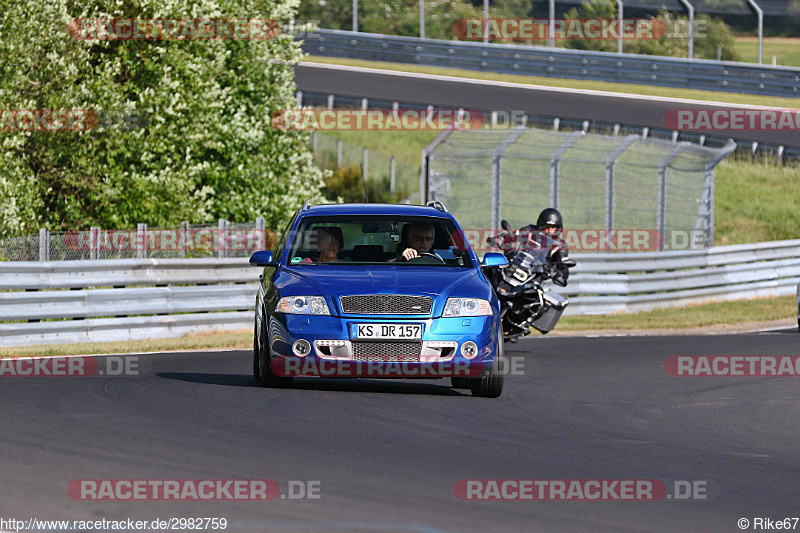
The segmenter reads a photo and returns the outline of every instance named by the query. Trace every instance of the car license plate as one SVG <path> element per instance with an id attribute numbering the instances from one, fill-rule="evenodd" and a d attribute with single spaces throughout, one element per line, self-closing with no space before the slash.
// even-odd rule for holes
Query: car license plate
<path id="1" fill-rule="evenodd" d="M 360 324 L 356 323 L 351 325 L 351 338 L 362 340 L 366 339 L 387 340 L 421 340 L 422 326 L 419 324 L 386 324 L 376 323 Z"/>

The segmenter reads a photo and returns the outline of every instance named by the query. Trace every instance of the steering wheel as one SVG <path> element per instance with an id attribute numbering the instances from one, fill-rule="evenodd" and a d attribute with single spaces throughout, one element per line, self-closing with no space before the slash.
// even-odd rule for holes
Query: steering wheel
<path id="1" fill-rule="evenodd" d="M 444 259 L 437 254 L 428 252 L 424 252 L 422 253 L 418 253 L 418 256 L 409 260 L 409 261 L 413 261 L 417 259 L 428 257 L 430 257 L 436 259 L 442 263 L 443 264 L 445 263 Z"/>

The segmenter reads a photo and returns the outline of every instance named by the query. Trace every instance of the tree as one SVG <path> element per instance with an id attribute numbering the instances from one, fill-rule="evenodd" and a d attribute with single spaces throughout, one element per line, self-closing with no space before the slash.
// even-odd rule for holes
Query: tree
<path id="1" fill-rule="evenodd" d="M 221 217 L 243 221 L 265 216 L 270 227 L 281 227 L 305 199 L 320 200 L 323 177 L 307 148 L 307 132 L 279 131 L 269 123 L 273 111 L 294 106 L 293 65 L 301 59 L 299 45 L 288 31 L 268 40 L 89 40 L 72 38 L 67 25 L 75 18 L 198 19 L 217 18 L 274 19 L 283 27 L 293 18 L 298 0 L 88 0 L 8 0 L 0 4 L 0 109 L 87 109 L 101 118 L 98 126 L 87 131 L 4 131 L 0 128 L 0 237 L 30 232 L 42 225 L 55 229 L 85 228 L 91 225 L 127 228 L 140 221 L 154 226 L 175 225 L 184 219 L 197 224 Z M 105 123 L 108 117 L 134 117 L 138 125 Z"/>
<path id="2" fill-rule="evenodd" d="M 362 203 L 366 201 L 364 185 L 360 168 L 356 166 L 338 168 L 327 178 L 323 191 L 328 201 L 336 202 L 340 199 L 346 203 Z M 390 178 L 384 178 L 380 180 L 367 180 L 366 186 L 369 203 L 399 203 L 408 196 L 408 192 L 403 190 L 390 192 Z"/>

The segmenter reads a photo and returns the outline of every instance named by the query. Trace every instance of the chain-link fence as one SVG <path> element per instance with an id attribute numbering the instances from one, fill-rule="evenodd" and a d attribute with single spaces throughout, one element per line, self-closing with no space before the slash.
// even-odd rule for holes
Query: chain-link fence
<path id="1" fill-rule="evenodd" d="M 733 144 L 717 149 L 688 143 L 646 138 L 639 135 L 609 136 L 572 132 L 523 129 L 443 132 L 425 151 L 427 194 L 424 200 L 442 200 L 465 228 L 498 230 L 501 219 L 507 219 L 514 228 L 535 222 L 540 209 L 551 205 L 561 210 L 567 228 L 604 233 L 623 230 L 647 231 L 658 236 L 658 244 L 644 249 L 669 249 L 672 234 L 682 234 L 681 243 L 695 247 L 713 246 L 714 206 L 714 167 L 735 148 Z"/>
<path id="2" fill-rule="evenodd" d="M 418 194 L 420 167 L 397 159 L 393 156 L 388 155 L 343 141 L 322 133 L 314 132 L 311 137 L 314 153 L 318 163 L 324 168 L 332 169 L 337 168 L 345 168 L 353 166 L 363 168 L 365 179 L 370 180 L 388 181 L 391 192 L 405 195 Z"/>
<path id="3" fill-rule="evenodd" d="M 151 228 L 144 224 L 138 224 L 136 229 L 117 229 L 113 230 L 94 227 L 88 230 L 52 232 L 42 228 L 38 234 L 0 240 L 0 261 L 39 261 L 150 258 L 247 257 L 255 251 L 271 248 L 278 237 L 274 231 L 266 229 L 264 218 L 259 218 L 255 222 L 241 223 L 232 223 L 222 219 L 213 225 L 191 225 L 187 222 L 176 228 Z"/>

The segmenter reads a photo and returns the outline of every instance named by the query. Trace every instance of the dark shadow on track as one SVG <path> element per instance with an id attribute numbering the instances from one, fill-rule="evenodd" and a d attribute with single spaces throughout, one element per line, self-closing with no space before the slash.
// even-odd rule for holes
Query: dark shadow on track
<path id="1" fill-rule="evenodd" d="M 397 394 L 415 394 L 457 396 L 470 396 L 468 390 L 461 391 L 452 389 L 449 385 L 449 377 L 445 381 L 435 380 L 437 383 L 425 383 L 420 380 L 413 381 L 386 379 L 387 380 L 343 378 L 336 379 L 326 378 L 302 377 L 294 379 L 292 385 L 285 390 L 297 390 L 380 393 Z M 173 372 L 161 372 L 156 375 L 163 378 L 202 384 L 248 387 L 261 387 L 261 384 L 254 380 L 251 375 L 243 374 L 216 374 Z"/>

